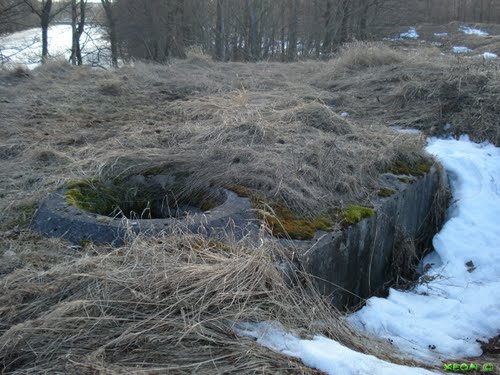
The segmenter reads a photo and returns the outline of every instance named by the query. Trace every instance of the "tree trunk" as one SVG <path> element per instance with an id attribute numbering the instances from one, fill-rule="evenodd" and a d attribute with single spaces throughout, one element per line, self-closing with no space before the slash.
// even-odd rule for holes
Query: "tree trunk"
<path id="1" fill-rule="evenodd" d="M 286 48 L 285 35 L 285 6 L 282 6 L 281 13 L 281 21 L 282 25 L 281 30 L 281 61 L 284 62 L 285 60 L 285 53 Z"/>
<path id="2" fill-rule="evenodd" d="M 77 5 L 76 0 L 71 0 L 71 7 L 72 19 L 71 17 L 72 24 L 71 22 L 72 30 L 72 40 L 71 55 L 70 59 L 72 65 L 76 65 L 77 61 L 76 56 L 76 46 L 78 42 L 77 39 Z"/>
<path id="3" fill-rule="evenodd" d="M 348 38 L 348 34 L 349 12 L 349 0 L 343 0 L 342 2 L 341 15 L 341 22 L 339 36 L 339 44 L 342 44 L 346 42 Z"/>
<path id="4" fill-rule="evenodd" d="M 368 0 L 361 0 L 360 7 L 361 7 L 360 11 L 359 26 L 359 36 L 361 40 L 363 40 L 367 38 L 367 29 L 368 13 L 369 7 Z"/>
<path id="5" fill-rule="evenodd" d="M 332 0 L 327 0 L 326 5 L 326 9 L 324 15 L 324 23 L 325 35 L 323 45 L 323 54 L 327 54 L 331 52 L 331 45 L 333 37 L 333 19 L 332 4 Z"/>
<path id="6" fill-rule="evenodd" d="M 48 58 L 48 29 L 50 21 L 50 16 L 52 4 L 52 0 L 47 0 L 42 2 L 41 23 L 42 33 L 42 63 L 46 62 Z"/>
<path id="7" fill-rule="evenodd" d="M 295 60 L 297 56 L 297 43 L 298 39 L 297 35 L 298 31 L 298 0 L 289 0 L 289 4 L 291 11 L 290 17 L 289 36 L 288 60 L 291 61 Z"/>
<path id="8" fill-rule="evenodd" d="M 116 24 L 114 18 L 112 8 L 111 0 L 101 0 L 101 3 L 105 11 L 106 16 L 108 25 L 108 30 L 110 43 L 111 53 L 112 67 L 118 67 L 118 60 L 117 39 Z"/>
<path id="9" fill-rule="evenodd" d="M 250 0 L 246 0 L 247 21 L 248 25 L 247 33 L 247 39 L 245 49 L 247 53 L 251 60 L 255 60 L 258 59 L 260 50 L 257 40 L 258 39 L 257 20 L 256 9 L 254 1 Z"/>
<path id="10" fill-rule="evenodd" d="M 82 35 L 84 31 L 85 23 L 85 1 L 80 0 L 78 5 L 76 0 L 72 0 L 71 4 L 72 14 L 72 42 L 71 55 L 70 60 L 73 65 L 82 65 L 83 63 L 80 41 Z M 79 9 L 79 15 L 78 12 L 78 7 Z"/>
<path id="11" fill-rule="evenodd" d="M 83 63 L 81 47 L 80 42 L 81 37 L 84 32 L 85 22 L 86 18 L 86 1 L 82 0 L 80 0 L 80 19 L 77 30 L 78 36 L 77 40 L 76 51 L 77 61 L 78 65 L 82 65 Z"/>
<path id="12" fill-rule="evenodd" d="M 225 57 L 224 48 L 224 29 L 223 6 L 223 0 L 217 0 L 216 9 L 216 22 L 215 45 L 215 59 L 219 61 L 223 61 Z"/>

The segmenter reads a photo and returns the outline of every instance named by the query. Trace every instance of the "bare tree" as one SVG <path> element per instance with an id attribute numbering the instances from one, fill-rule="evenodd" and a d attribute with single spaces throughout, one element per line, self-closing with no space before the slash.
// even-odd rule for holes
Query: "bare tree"
<path id="1" fill-rule="evenodd" d="M 0 0 L 0 33 L 6 33 L 15 31 L 31 25 L 33 20 L 29 17 L 30 13 L 28 8 L 26 6 L 24 0 Z"/>
<path id="2" fill-rule="evenodd" d="M 48 28 L 50 24 L 56 16 L 65 10 L 69 3 L 64 3 L 59 6 L 57 10 L 54 11 L 52 10 L 53 4 L 52 0 L 43 0 L 39 1 L 33 0 L 24 0 L 24 2 L 30 9 L 34 13 L 39 17 L 42 31 L 42 63 L 45 63 L 49 55 L 48 50 Z"/>
<path id="3" fill-rule="evenodd" d="M 216 9 L 216 18 L 215 41 L 215 59 L 221 61 L 219 60 L 224 60 L 225 56 L 224 45 L 224 21 L 223 12 L 224 0 L 217 0 Z"/>
<path id="4" fill-rule="evenodd" d="M 458 19 L 465 20 L 485 20 L 489 18 L 500 19 L 500 0 L 443 0 L 439 1 L 415 0 L 215 0 L 208 1 L 190 0 L 114 0 L 120 45 L 131 57 L 165 61 L 171 57 L 183 57 L 183 48 L 194 45 L 201 46 L 217 60 L 229 59 L 238 60 L 280 59 L 284 61 L 292 61 L 300 57 L 320 57 L 322 53 L 327 56 L 342 44 L 354 39 L 378 38 L 395 25 L 407 26 L 432 20 L 445 23 Z"/>
<path id="5" fill-rule="evenodd" d="M 110 45 L 112 66 L 117 68 L 118 64 L 118 43 L 116 25 L 111 0 L 101 0 L 102 6 L 105 12 L 107 24 L 108 34 Z"/>
<path id="6" fill-rule="evenodd" d="M 288 51 L 288 60 L 295 60 L 297 52 L 298 30 L 298 26 L 299 0 L 289 0 L 290 16 L 289 24 Z"/>
<path id="7" fill-rule="evenodd" d="M 84 32 L 85 23 L 86 5 L 86 0 L 71 0 L 72 16 L 72 44 L 70 61 L 71 61 L 73 65 L 82 65 L 82 54 L 80 42 L 81 37 Z"/>

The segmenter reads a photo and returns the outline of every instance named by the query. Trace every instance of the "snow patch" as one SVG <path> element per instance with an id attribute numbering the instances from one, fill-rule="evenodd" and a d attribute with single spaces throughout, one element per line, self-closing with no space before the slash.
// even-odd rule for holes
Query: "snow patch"
<path id="1" fill-rule="evenodd" d="M 485 59 L 495 59 L 499 56 L 497 54 L 489 52 L 485 52 L 482 54 L 478 56 L 481 57 Z"/>
<path id="2" fill-rule="evenodd" d="M 486 32 L 482 31 L 482 30 L 464 26 L 462 26 L 459 30 L 468 35 L 489 36 L 487 35 L 490 35 Z"/>
<path id="3" fill-rule="evenodd" d="M 383 361 L 373 356 L 354 351 L 333 340 L 320 336 L 314 336 L 312 340 L 300 339 L 295 335 L 286 331 L 279 322 L 262 322 L 260 323 L 243 323 L 236 326 L 235 331 L 238 335 L 255 338 L 257 343 L 274 351 L 282 353 L 296 358 L 300 358 L 305 365 L 333 375 L 341 374 L 346 375 L 364 374 L 379 375 L 397 375 L 401 374 L 412 375 L 428 375 L 434 373 L 420 368 L 413 368 L 394 364 Z"/>
<path id="4" fill-rule="evenodd" d="M 439 33 L 434 33 L 434 36 L 441 37 L 449 36 L 448 35 L 448 33 L 446 32 L 437 32 Z"/>
<path id="5" fill-rule="evenodd" d="M 422 134 L 422 131 L 417 129 L 411 128 L 403 128 L 399 126 L 395 125 L 397 126 L 390 126 L 390 128 L 396 132 L 404 134 L 410 134 L 417 135 Z"/>
<path id="6" fill-rule="evenodd" d="M 464 46 L 453 46 L 452 49 L 454 53 L 468 53 L 473 51 L 469 48 Z"/>
<path id="7" fill-rule="evenodd" d="M 415 27 L 411 27 L 408 31 L 400 34 L 400 39 L 417 39 L 419 38 L 419 34 L 417 32 Z"/>

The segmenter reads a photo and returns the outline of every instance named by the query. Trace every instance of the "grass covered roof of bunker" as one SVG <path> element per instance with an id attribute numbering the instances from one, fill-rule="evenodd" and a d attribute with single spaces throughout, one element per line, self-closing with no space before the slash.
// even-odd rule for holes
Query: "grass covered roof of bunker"
<path id="1" fill-rule="evenodd" d="M 333 231 L 335 224 L 345 227 L 355 224 L 365 218 L 373 216 L 375 212 L 373 208 L 355 205 L 351 205 L 344 209 L 338 208 L 334 208 L 330 209 L 325 213 L 315 216 L 302 216 L 282 204 L 276 203 L 266 203 L 257 191 L 238 185 L 234 185 L 228 188 L 240 196 L 247 197 L 251 199 L 253 207 L 258 210 L 257 216 L 269 227 L 273 235 L 280 238 L 288 238 L 300 240 L 312 239 L 317 230 L 328 231 Z"/>

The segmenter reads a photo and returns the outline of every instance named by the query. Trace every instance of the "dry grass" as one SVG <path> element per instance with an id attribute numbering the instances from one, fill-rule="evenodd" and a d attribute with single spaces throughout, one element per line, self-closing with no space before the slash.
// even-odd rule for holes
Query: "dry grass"
<path id="1" fill-rule="evenodd" d="M 360 68 L 364 68 L 395 64 L 400 63 L 405 60 L 405 54 L 391 48 L 384 43 L 370 42 L 358 42 L 349 43 L 344 46 L 340 52 L 340 57 L 332 62 L 339 71 L 352 70 L 359 70 Z"/>
<path id="2" fill-rule="evenodd" d="M 397 159 L 418 160 L 422 143 L 414 137 L 397 134 L 378 124 L 351 121 L 340 117 L 338 112 L 326 105 L 336 101 L 336 95 L 310 85 L 308 78 L 319 68 L 326 67 L 325 63 L 269 64 L 230 64 L 198 63 L 202 57 L 190 55 L 188 59 L 164 66 L 142 64 L 112 72 L 71 67 L 58 62 L 41 67 L 29 77 L 18 77 L 7 72 L 2 74 L 0 81 L 11 83 L 0 88 L 0 97 L 8 99 L 1 104 L 0 150 L 5 162 L 0 168 L 0 208 L 6 211 L 7 227 L 16 220 L 16 208 L 27 196 L 34 195 L 38 198 L 69 180 L 101 176 L 112 177 L 159 166 L 174 171 L 192 171 L 186 193 L 211 185 L 221 186 L 240 185 L 260 191 L 269 201 L 285 205 L 301 215 L 318 215 L 327 207 L 340 207 L 352 203 L 368 204 L 377 192 L 377 175 Z"/>
<path id="3" fill-rule="evenodd" d="M 337 101 L 342 107 L 362 121 L 381 124 L 421 129 L 428 135 L 450 135 L 457 136 L 468 133 L 474 141 L 487 141 L 500 146 L 500 124 L 497 119 L 500 108 L 498 99 L 500 91 L 499 74 L 500 63 L 495 60 L 487 61 L 479 59 L 458 57 L 442 53 L 436 47 L 414 47 L 419 44 L 413 41 L 413 47 L 402 47 L 394 52 L 400 55 L 399 63 L 367 67 L 340 76 L 335 74 L 337 65 L 344 59 L 343 55 L 327 64 L 326 69 L 316 74 L 312 81 L 314 86 L 339 94 Z"/>
<path id="4" fill-rule="evenodd" d="M 4 371 L 12 374 L 39 373 L 117 374 L 122 373 L 197 373 L 201 374 L 224 373 L 316 373 L 299 362 L 261 347 L 249 339 L 236 336 L 233 329 L 240 322 L 279 321 L 287 328 L 301 335 L 322 334 L 335 339 L 349 347 L 399 362 L 384 343 L 367 340 L 349 328 L 334 309 L 318 295 L 307 275 L 289 273 L 285 275 L 276 266 L 277 260 L 289 264 L 278 246 L 269 242 L 258 248 L 249 249 L 240 244 L 224 245 L 207 241 L 201 237 L 179 234 L 154 240 L 135 239 L 127 246 L 116 250 L 89 248 L 86 256 L 54 266 L 45 271 L 18 270 L 2 279 L 0 298 L 0 361 Z"/>
<path id="5" fill-rule="evenodd" d="M 32 372 L 101 373 L 165 372 L 169 363 L 173 373 L 270 372 L 312 373 L 297 362 L 270 352 L 232 334 L 231 324 L 238 321 L 276 319 L 293 329 L 325 333 L 349 346 L 389 358 L 385 349 L 375 347 L 350 331 L 312 289 L 306 275 L 290 290 L 277 270 L 270 254 L 280 254 L 272 242 L 250 250 L 239 244 L 224 248 L 184 234 L 157 240 L 137 239 L 119 250 L 98 246 L 75 250 L 63 242 L 45 239 L 26 229 L 41 197 L 70 181 L 96 177 L 121 176 L 156 168 L 173 172 L 189 172 L 185 193 L 209 186 L 237 185 L 254 189 L 269 202 L 280 204 L 303 216 L 315 216 L 332 207 L 347 207 L 350 203 L 367 205 L 379 194 L 378 175 L 398 161 L 414 165 L 421 161 L 424 137 L 399 134 L 386 126 L 392 124 L 421 127 L 430 133 L 439 133 L 444 122 L 453 120 L 457 131 L 467 131 L 476 139 L 488 139 L 498 144 L 498 79 L 495 65 L 458 61 L 444 56 L 432 61 L 435 51 L 390 51 L 378 45 L 366 49 L 359 43 L 330 62 L 215 64 L 194 51 L 186 59 L 167 66 L 141 64 L 114 71 L 74 68 L 63 62 L 50 63 L 26 75 L 8 71 L 0 71 L 0 243 L 2 293 L 0 297 L 0 361 L 7 371 Z M 339 117 L 340 112 L 349 112 L 348 118 Z M 329 323 L 318 328 L 317 321 Z"/>

